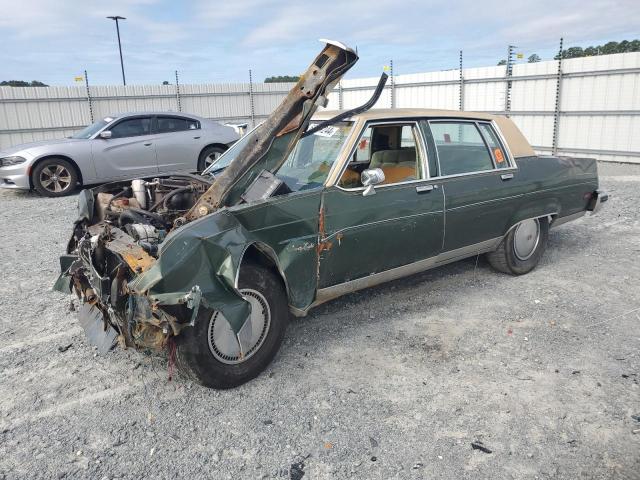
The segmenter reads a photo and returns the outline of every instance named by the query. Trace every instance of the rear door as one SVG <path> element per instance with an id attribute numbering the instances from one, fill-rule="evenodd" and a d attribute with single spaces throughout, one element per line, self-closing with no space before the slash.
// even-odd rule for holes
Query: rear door
<path id="1" fill-rule="evenodd" d="M 428 136 L 430 150 L 435 152 L 438 165 L 438 179 L 442 184 L 445 200 L 445 233 L 442 253 L 480 249 L 489 245 L 504 234 L 507 225 L 515 210 L 515 202 L 510 197 L 516 194 L 517 186 L 512 180 L 517 174 L 517 168 L 500 139 L 492 122 L 453 119 L 449 120 L 430 120 Z"/>
<path id="2" fill-rule="evenodd" d="M 196 171 L 198 159 L 202 144 L 202 131 L 200 122 L 195 119 L 177 116 L 157 115 L 155 122 L 156 139 L 155 143 L 159 172 L 190 171 Z"/>
<path id="3" fill-rule="evenodd" d="M 158 170 L 156 162 L 156 153 L 154 145 L 155 137 L 152 133 L 152 116 L 136 116 L 123 119 L 114 124 L 110 129 L 112 135 L 110 139 L 95 138 L 92 142 L 92 153 L 97 174 L 99 180 L 137 176 L 146 176 L 156 174 Z"/>
<path id="4" fill-rule="evenodd" d="M 321 251 L 319 273 L 319 288 L 329 287 L 408 265 L 437 255 L 442 247 L 443 224 L 443 194 L 439 184 L 429 179 L 424 145 L 417 121 L 412 121 L 368 123 L 361 133 L 350 156 L 352 160 L 346 167 L 338 184 L 325 190 L 323 201 L 323 217 L 321 221 Z M 375 187 L 375 195 L 363 196 L 363 188 L 359 182 L 359 174 L 366 167 L 383 169 L 387 182 Z"/>

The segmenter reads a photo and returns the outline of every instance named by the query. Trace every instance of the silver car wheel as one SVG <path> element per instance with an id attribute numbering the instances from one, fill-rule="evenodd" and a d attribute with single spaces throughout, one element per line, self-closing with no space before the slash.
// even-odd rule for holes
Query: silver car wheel
<path id="1" fill-rule="evenodd" d="M 205 159 L 205 168 L 207 168 L 212 165 L 215 164 L 222 154 L 223 153 L 217 152 L 212 152 L 212 153 L 208 155 Z"/>
<path id="2" fill-rule="evenodd" d="M 60 193 L 68 190 L 71 186 L 71 175 L 67 168 L 61 165 L 54 165 L 56 164 L 45 167 L 40 173 L 39 180 L 42 187 L 49 192 Z"/>
<path id="3" fill-rule="evenodd" d="M 528 260 L 534 253 L 538 245 L 540 237 L 540 225 L 538 219 L 529 219 L 518 224 L 514 233 L 514 252 L 517 258 L 522 261 Z"/>
<path id="4" fill-rule="evenodd" d="M 260 292 L 250 289 L 241 289 L 240 292 L 251 305 L 251 314 L 247 321 L 251 322 L 251 338 L 248 349 L 242 357 L 236 336 L 223 314 L 218 311 L 214 312 L 209 322 L 208 335 L 208 340 L 210 351 L 217 360 L 225 364 L 239 364 L 249 359 L 259 350 L 267 336 L 271 322 L 271 312 L 268 302 Z"/>

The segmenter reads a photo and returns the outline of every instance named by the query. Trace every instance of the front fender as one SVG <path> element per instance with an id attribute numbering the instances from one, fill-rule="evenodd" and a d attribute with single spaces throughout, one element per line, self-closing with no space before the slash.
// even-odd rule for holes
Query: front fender
<path id="1" fill-rule="evenodd" d="M 162 245 L 157 260 L 152 266 L 137 277 L 128 287 L 137 294 L 146 294 L 152 303 L 156 302 L 161 305 L 173 305 L 187 303 L 191 297 L 195 287 L 200 291 L 201 301 L 206 307 L 220 311 L 228 321 L 235 334 L 239 332 L 250 312 L 250 304 L 245 301 L 234 285 L 244 250 L 254 241 L 249 233 L 225 208 L 217 212 L 190 223 L 170 234 Z"/>

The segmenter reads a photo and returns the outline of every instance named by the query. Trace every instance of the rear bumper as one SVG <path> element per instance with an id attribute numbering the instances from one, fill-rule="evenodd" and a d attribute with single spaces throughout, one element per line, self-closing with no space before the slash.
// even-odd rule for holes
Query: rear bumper
<path id="1" fill-rule="evenodd" d="M 601 208 L 603 203 L 608 202 L 609 195 L 603 190 L 599 189 L 593 192 L 592 197 L 587 206 L 587 211 L 589 211 L 593 214 L 597 213 Z"/>

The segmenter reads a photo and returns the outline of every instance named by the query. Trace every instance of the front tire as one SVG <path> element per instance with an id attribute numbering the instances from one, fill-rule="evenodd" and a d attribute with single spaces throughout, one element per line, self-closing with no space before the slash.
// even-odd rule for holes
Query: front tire
<path id="1" fill-rule="evenodd" d="M 176 362 L 179 369 L 189 377 L 206 387 L 223 389 L 236 387 L 258 376 L 269 364 L 276 354 L 283 340 L 289 317 L 287 297 L 281 279 L 270 270 L 260 265 L 246 264 L 241 267 L 238 285 L 239 290 L 252 306 L 251 320 L 252 333 L 250 347 L 242 358 L 233 333 L 222 313 L 201 306 L 193 327 L 187 327 L 176 339 Z"/>
<path id="2" fill-rule="evenodd" d="M 496 250 L 487 254 L 487 259 L 492 267 L 501 272 L 516 275 L 526 274 L 537 266 L 546 248 L 548 239 L 549 223 L 547 218 L 523 220 L 510 230 Z"/>
<path id="3" fill-rule="evenodd" d="M 223 148 L 218 146 L 209 146 L 204 149 L 201 153 L 199 157 L 198 164 L 198 172 L 201 172 L 216 162 L 221 155 L 227 150 Z"/>
<path id="4" fill-rule="evenodd" d="M 37 164 L 32 173 L 32 183 L 35 190 L 42 195 L 48 197 L 58 197 L 70 194 L 76 189 L 78 181 L 78 175 L 75 166 L 68 161 L 61 158 L 49 158 Z"/>

